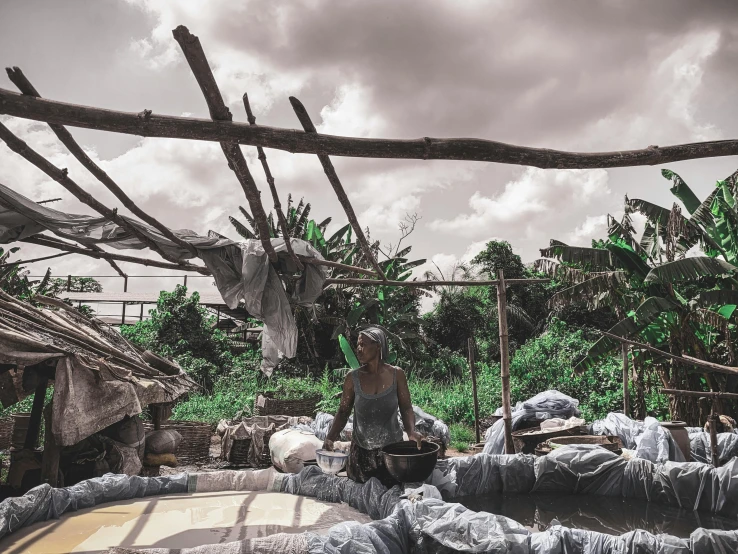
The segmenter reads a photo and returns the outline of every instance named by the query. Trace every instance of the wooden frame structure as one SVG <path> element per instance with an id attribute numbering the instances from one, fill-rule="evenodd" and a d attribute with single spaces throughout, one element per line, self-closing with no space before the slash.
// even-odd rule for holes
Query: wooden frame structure
<path id="1" fill-rule="evenodd" d="M 308 263 L 369 275 L 372 279 L 358 278 L 328 279 L 325 285 L 390 286 L 433 288 L 439 286 L 496 286 L 498 298 L 503 402 L 507 451 L 512 452 L 505 286 L 545 281 L 549 279 L 505 279 L 502 270 L 495 281 L 389 281 L 377 261 L 329 156 L 435 160 L 469 160 L 562 169 L 603 168 L 651 165 L 690 159 L 738 155 L 738 140 L 723 140 L 616 152 L 578 153 L 518 146 L 482 139 L 442 139 L 426 137 L 411 140 L 354 138 L 319 134 L 302 103 L 292 96 L 290 102 L 303 130 L 284 129 L 257 125 L 246 94 L 243 101 L 248 123 L 237 123 L 224 101 L 198 37 L 182 25 L 173 30 L 173 36 L 180 46 L 206 101 L 211 119 L 163 116 L 146 109 L 139 113 L 129 113 L 76 105 L 44 99 L 19 68 L 7 68 L 8 75 L 21 93 L 0 89 L 0 113 L 48 123 L 56 135 L 82 165 L 87 169 L 131 212 L 197 258 L 197 250 L 136 204 L 112 178 L 88 157 L 63 125 L 149 137 L 165 137 L 219 142 L 229 167 L 234 172 L 248 202 L 265 251 L 272 263 L 278 259 L 269 239 L 267 216 L 261 201 L 261 193 L 241 151 L 241 145 L 255 146 L 270 190 L 279 225 L 284 233 L 286 225 L 274 179 L 266 159 L 265 148 L 317 155 L 328 179 L 347 216 L 365 258 L 373 270 L 333 262 L 297 257 L 286 240 L 288 253 L 299 269 Z M 156 267 L 209 274 L 207 267 L 174 259 L 112 209 L 99 202 L 69 177 L 67 169 L 55 167 L 0 123 L 0 138 L 14 151 L 43 171 L 78 199 L 140 240 L 164 260 L 153 260 L 111 253 L 90 244 L 75 245 L 53 237 L 37 236 L 26 238 L 25 242 L 105 260 L 121 275 L 126 276 L 115 262 L 130 262 Z"/>

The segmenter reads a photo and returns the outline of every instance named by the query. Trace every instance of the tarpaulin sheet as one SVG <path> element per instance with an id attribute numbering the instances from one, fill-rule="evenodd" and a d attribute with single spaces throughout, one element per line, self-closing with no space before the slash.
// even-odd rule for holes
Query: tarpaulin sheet
<path id="1" fill-rule="evenodd" d="M 511 425 L 513 431 L 517 430 L 524 421 L 535 420 L 542 420 L 556 417 L 565 419 L 581 415 L 578 407 L 579 401 L 555 390 L 548 390 L 516 405 L 511 414 Z M 484 454 L 501 454 L 505 453 L 504 438 L 504 422 L 501 418 L 493 424 L 487 431 L 485 445 L 483 450 Z M 497 410 L 496 415 L 502 415 L 501 408 Z"/>
<path id="2" fill-rule="evenodd" d="M 188 230 L 171 230 L 174 235 L 193 246 L 213 276 L 224 302 L 234 310 L 242 300 L 252 316 L 264 322 L 262 337 L 263 371 L 269 376 L 278 362 L 280 353 L 289 358 L 296 356 L 297 331 L 289 299 L 276 271 L 270 262 L 260 240 L 246 240 L 238 243 L 212 232 L 206 238 Z M 104 241 L 105 245 L 117 249 L 145 249 L 147 245 L 123 228 L 105 218 L 66 213 L 40 205 L 0 184 L 0 230 L 0 244 L 6 244 L 50 230 L 61 237 L 71 239 L 86 245 L 94 245 Z M 292 301 L 299 305 L 311 305 L 322 292 L 323 284 L 329 273 L 325 267 L 306 264 L 300 280 L 296 282 Z M 159 230 L 134 218 L 122 215 L 123 219 L 176 260 L 184 261 L 194 257 L 191 252 L 166 238 Z M 308 242 L 298 239 L 289 239 L 295 254 L 311 258 L 323 259 L 320 253 Z M 282 264 L 294 270 L 283 239 L 271 239 L 271 243 Z"/>
<path id="3" fill-rule="evenodd" d="M 649 416 L 642 422 L 634 420 L 623 414 L 617 413 L 609 413 L 605 419 L 596 421 L 590 425 L 590 433 L 596 435 L 614 435 L 619 437 L 626 449 L 634 450 L 636 457 L 659 463 L 669 461 L 686 462 L 683 453 L 674 440 L 669 430 L 660 425 L 659 421 Z"/>
<path id="4" fill-rule="evenodd" d="M 711 447 L 711 435 L 701 430 L 689 435 L 690 441 L 692 461 L 706 463 L 711 463 L 712 458 Z M 728 433 L 721 433 L 717 435 L 718 439 L 717 444 L 718 455 L 720 464 L 723 464 L 738 455 L 738 434 L 732 432 Z"/>

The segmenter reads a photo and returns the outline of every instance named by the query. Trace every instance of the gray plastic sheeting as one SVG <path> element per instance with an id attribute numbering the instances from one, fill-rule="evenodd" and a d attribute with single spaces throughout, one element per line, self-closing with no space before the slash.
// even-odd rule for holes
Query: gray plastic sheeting
<path id="1" fill-rule="evenodd" d="M 394 554 L 416 553 L 477 552 L 520 554 L 676 554 L 733 553 L 738 551 L 738 532 L 698 529 L 687 539 L 636 531 L 618 536 L 562 527 L 555 522 L 544 532 L 534 534 L 518 523 L 503 516 L 469 510 L 461 505 L 440 500 L 438 491 L 428 484 L 406 491 L 396 487 L 388 490 L 375 479 L 359 484 L 340 477 L 326 475 L 312 465 L 298 474 L 280 475 L 274 486 L 282 492 L 314 497 L 326 502 L 344 502 L 376 519 L 368 524 L 345 522 L 331 528 L 325 536 L 304 532 L 299 540 L 288 541 L 285 535 L 263 537 L 259 546 L 245 542 L 206 545 L 186 550 L 160 548 L 142 551 L 160 554 L 220 554 L 250 552 L 287 552 L 303 544 L 311 554 L 377 553 Z M 738 470 L 734 463 L 719 469 L 695 463 L 655 465 L 645 460 L 625 461 L 603 449 L 567 447 L 539 460 L 527 455 L 505 456 L 480 455 L 440 461 L 434 478 L 444 477 L 455 486 L 455 495 L 482 494 L 496 491 L 523 492 L 542 490 L 635 496 L 645 495 L 653 501 L 704 507 L 709 503 L 721 513 L 735 515 L 738 511 L 736 486 Z M 198 480 L 195 475 L 149 478 L 108 475 L 63 489 L 53 489 L 47 485 L 37 487 L 22 498 L 7 500 L 0 504 L 0 533 L 4 534 L 35 522 L 58 517 L 63 513 L 103 503 L 145 496 L 186 492 Z M 223 480 L 217 475 L 205 474 L 210 481 L 260 490 L 270 487 L 271 474 L 265 470 L 260 472 L 223 472 Z M 237 485 L 233 479 L 245 478 L 244 484 Z"/>
<path id="2" fill-rule="evenodd" d="M 440 460 L 429 482 L 438 488 L 446 499 L 450 498 L 498 493 L 562 492 L 572 494 L 589 494 L 641 499 L 691 510 L 701 510 L 730 517 L 738 517 L 738 460 L 734 459 L 721 468 L 714 468 L 706 464 L 669 462 L 657 464 L 641 459 L 626 460 L 595 445 L 561 447 L 547 456 L 537 457 L 530 455 L 505 455 L 491 456 L 483 454 L 470 457 Z"/>
<path id="3" fill-rule="evenodd" d="M 56 519 L 65 513 L 92 507 L 103 503 L 143 497 L 187 492 L 187 475 L 183 474 L 169 477 L 131 477 L 120 474 L 106 474 L 105 476 L 84 481 L 72 486 L 63 488 L 53 488 L 47 483 L 34 488 L 21 497 L 9 498 L 0 503 L 0 538 L 22 527 L 50 519 Z"/>
<path id="4" fill-rule="evenodd" d="M 517 430 L 524 421 L 535 420 L 541 420 L 557 417 L 565 419 L 581 415 L 578 407 L 579 401 L 555 390 L 547 390 L 523 402 L 517 404 L 511 414 L 511 425 L 513 431 Z M 483 450 L 484 454 L 501 454 L 505 453 L 504 436 L 504 420 L 498 420 L 487 430 L 485 445 Z M 497 409 L 496 415 L 502 415 L 501 409 Z"/>
<path id="5" fill-rule="evenodd" d="M 635 421 L 623 414 L 617 413 L 610 413 L 605 419 L 593 422 L 590 426 L 590 433 L 596 435 L 614 435 L 620 438 L 625 448 L 635 451 L 635 457 L 658 463 L 670 461 L 682 462 L 686 461 L 682 452 L 674 440 L 669 430 L 660 425 L 659 421 L 651 417 L 647 417 L 643 422 Z"/>
<path id="6" fill-rule="evenodd" d="M 701 430 L 689 435 L 690 441 L 692 461 L 706 463 L 711 463 L 711 439 L 710 434 Z M 719 433 L 717 443 L 719 460 L 722 465 L 738 454 L 738 434 L 732 433 Z"/>

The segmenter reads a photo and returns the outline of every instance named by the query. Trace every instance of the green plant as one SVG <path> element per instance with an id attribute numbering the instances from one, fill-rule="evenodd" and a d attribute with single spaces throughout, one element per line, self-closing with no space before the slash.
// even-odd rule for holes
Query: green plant
<path id="1" fill-rule="evenodd" d="M 470 445 L 474 443 L 476 438 L 474 430 L 467 425 L 455 423 L 450 425 L 449 428 L 451 439 L 450 446 L 459 452 L 464 452 L 468 451 Z"/>

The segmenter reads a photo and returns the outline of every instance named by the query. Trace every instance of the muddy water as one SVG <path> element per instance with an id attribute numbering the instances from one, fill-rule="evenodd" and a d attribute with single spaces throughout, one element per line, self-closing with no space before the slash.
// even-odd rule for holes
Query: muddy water
<path id="1" fill-rule="evenodd" d="M 345 505 L 320 502 L 310 498 L 286 494 L 265 492 L 219 492 L 161 496 L 109 504 L 68 514 L 59 519 L 32 525 L 0 540 L 0 551 L 4 554 L 61 554 L 102 552 L 113 546 L 148 548 L 186 548 L 205 544 L 224 543 L 279 533 L 299 533 L 308 530 L 322 534 L 335 524 L 348 520 L 369 522 L 369 517 Z"/>
<path id="2" fill-rule="evenodd" d="M 590 530 L 613 535 L 618 535 L 641 528 L 654 534 L 667 534 L 687 538 L 696 528 L 738 530 L 738 521 L 702 512 L 693 512 L 640 500 L 581 495 L 559 495 L 539 494 L 535 495 L 494 495 L 453 499 L 471 510 L 503 515 L 524 525 L 533 532 L 539 532 L 548 528 L 552 520 L 556 519 L 565 527 Z"/>

